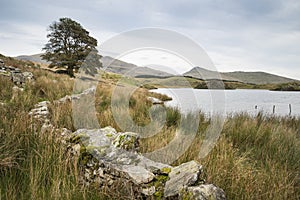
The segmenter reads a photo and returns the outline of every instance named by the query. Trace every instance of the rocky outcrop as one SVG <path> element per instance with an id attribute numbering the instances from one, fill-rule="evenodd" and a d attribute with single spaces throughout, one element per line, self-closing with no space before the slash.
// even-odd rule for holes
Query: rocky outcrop
<path id="1" fill-rule="evenodd" d="M 201 179 L 202 172 L 202 166 L 194 161 L 188 162 L 176 167 L 152 161 L 137 152 L 139 136 L 137 134 L 129 132 L 122 133 L 118 133 L 111 127 L 105 127 L 107 128 L 90 130 L 86 129 L 82 129 L 75 131 L 69 141 L 73 152 L 79 156 L 79 162 L 83 169 L 80 177 L 83 184 L 88 185 L 98 185 L 99 188 L 107 184 L 112 185 L 120 181 L 125 182 L 132 187 L 137 197 L 149 198 L 176 199 L 190 197 L 189 199 L 225 199 L 225 194 L 223 190 L 213 185 L 204 184 L 204 180 Z"/>
<path id="2" fill-rule="evenodd" d="M 15 85 L 20 86 L 24 86 L 25 83 L 34 80 L 34 75 L 30 72 L 23 72 L 18 68 L 17 68 L 10 66 L 6 66 L 4 62 L 0 58 L 0 75 L 6 76 L 10 77 L 11 80 Z"/>
<path id="3" fill-rule="evenodd" d="M 202 166 L 194 161 L 187 162 L 175 167 L 165 164 L 153 161 L 138 153 L 139 145 L 139 134 L 130 132 L 117 132 L 113 127 L 107 127 L 99 129 L 79 129 L 73 133 L 66 129 L 56 129 L 50 122 L 49 117 L 49 102 L 46 101 L 38 103 L 29 113 L 33 119 L 38 120 L 42 123 L 41 133 L 46 133 L 59 132 L 62 140 L 66 147 L 66 151 L 70 152 L 74 159 L 78 160 L 80 169 L 79 178 L 80 182 L 86 186 L 92 185 L 99 188 L 106 187 L 111 187 L 120 182 L 127 187 L 130 187 L 136 199 L 194 199 L 201 200 L 212 199 L 221 200 L 226 199 L 224 191 L 212 184 L 205 184 L 205 181 L 200 177 L 203 173 Z M 78 95 L 68 96 L 55 102 L 62 103 L 80 98 L 85 94 L 90 94 L 95 89 L 89 89 Z"/>

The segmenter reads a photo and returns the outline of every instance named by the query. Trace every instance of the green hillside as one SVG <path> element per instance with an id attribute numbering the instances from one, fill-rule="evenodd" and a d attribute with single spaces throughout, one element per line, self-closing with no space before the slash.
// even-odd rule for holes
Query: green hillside
<path id="1" fill-rule="evenodd" d="M 220 79 L 220 78 L 225 81 L 233 81 L 242 82 L 248 84 L 279 84 L 298 81 L 293 79 L 292 79 L 272 74 L 264 72 L 245 72 L 241 71 L 235 72 L 220 72 L 209 70 L 200 67 L 196 67 L 185 73 L 184 72 L 184 76 L 187 76 L 202 79 L 208 80 L 211 79 Z"/>
<path id="2" fill-rule="evenodd" d="M 262 84 L 278 84 L 292 82 L 296 80 L 292 79 L 276 75 L 264 72 L 229 72 L 227 73 L 221 73 L 228 76 L 234 78 L 232 79 L 237 79 L 245 83 Z"/>

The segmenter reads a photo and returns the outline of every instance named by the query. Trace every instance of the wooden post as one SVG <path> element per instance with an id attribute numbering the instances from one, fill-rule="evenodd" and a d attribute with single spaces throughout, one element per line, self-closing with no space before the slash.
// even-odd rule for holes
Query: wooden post
<path id="1" fill-rule="evenodd" d="M 273 105 L 273 114 L 275 114 L 275 105 Z"/>
<path id="2" fill-rule="evenodd" d="M 293 114 L 292 113 L 292 108 L 290 103 L 289 105 L 289 115 Z"/>

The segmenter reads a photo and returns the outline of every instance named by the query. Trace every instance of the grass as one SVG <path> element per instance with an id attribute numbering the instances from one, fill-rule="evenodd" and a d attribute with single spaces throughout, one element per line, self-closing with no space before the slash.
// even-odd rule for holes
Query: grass
<path id="1" fill-rule="evenodd" d="M 154 132 L 156 134 L 141 139 L 140 152 L 150 152 L 165 146 L 174 138 L 180 122 L 186 120 L 188 125 L 182 130 L 183 134 L 187 134 L 196 127 L 198 132 L 186 152 L 172 164 L 176 165 L 194 159 L 203 164 L 205 172 L 201 177 L 225 190 L 228 199 L 300 199 L 300 178 L 299 174 L 300 148 L 300 119 L 295 117 L 280 117 L 266 116 L 261 113 L 255 117 L 251 117 L 246 114 L 240 114 L 232 116 L 226 119 L 220 138 L 211 152 L 203 159 L 199 159 L 198 155 L 205 132 L 211 123 L 211 119 L 206 118 L 202 112 L 198 114 L 199 124 L 194 123 L 191 115 L 183 117 L 177 109 L 166 108 L 166 122 L 162 128 L 156 123 L 148 129 L 142 128 L 152 123 L 149 108 L 153 105 L 147 99 L 148 95 L 163 99 L 168 98 L 154 95 L 144 88 L 139 88 L 133 92 L 128 101 L 128 113 L 137 127 L 125 123 L 125 127 L 120 127 L 114 118 L 111 108 L 111 99 L 113 88 L 121 78 L 116 75 L 107 74 L 108 77 L 97 86 L 95 105 L 97 112 L 98 121 L 101 127 L 108 126 L 114 127 L 119 131 L 129 131 L 144 132 L 149 135 Z M 101 190 L 94 187 L 82 187 L 78 179 L 80 168 L 76 160 L 72 159 L 55 133 L 40 134 L 39 128 L 39 122 L 32 120 L 27 114 L 34 104 L 43 100 L 53 101 L 71 93 L 74 81 L 63 75 L 58 75 L 45 71 L 33 68 L 29 68 L 34 74 L 36 78 L 35 84 L 29 84 L 13 98 L 12 85 L 8 78 L 0 76 L 0 102 L 4 103 L 0 108 L 0 199 L 134 199 L 131 188 L 119 183 L 113 187 L 106 187 Z M 72 107 L 69 101 L 63 104 L 53 104 L 50 109 L 51 113 L 51 122 L 57 127 L 65 127 L 71 130 L 75 130 L 72 119 Z M 121 94 L 116 100 L 120 116 L 125 115 Z M 12 65 L 25 68 L 26 62 L 15 61 L 5 58 Z"/>

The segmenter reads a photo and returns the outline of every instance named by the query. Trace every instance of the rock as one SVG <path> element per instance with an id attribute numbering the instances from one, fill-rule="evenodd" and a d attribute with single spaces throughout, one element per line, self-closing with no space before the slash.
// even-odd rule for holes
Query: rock
<path id="1" fill-rule="evenodd" d="M 30 72 L 24 72 L 22 73 L 25 80 L 26 81 L 33 81 L 34 79 L 34 75 Z"/>
<path id="2" fill-rule="evenodd" d="M 212 184 L 203 184 L 199 186 L 188 187 L 181 191 L 179 197 L 179 199 L 185 200 L 183 199 L 205 200 L 226 200 L 225 192 L 221 189 Z"/>
<path id="3" fill-rule="evenodd" d="M 19 85 L 21 85 L 25 83 L 25 79 L 23 75 L 20 71 L 12 71 L 10 72 L 11 80 L 12 80 L 14 84 Z"/>
<path id="4" fill-rule="evenodd" d="M 173 168 L 169 174 L 170 179 L 166 182 L 165 190 L 164 192 L 164 196 L 167 197 L 176 196 L 184 187 L 189 186 L 190 186 L 196 183 L 202 170 L 202 166 L 195 162 L 195 161 L 191 161 L 183 164 Z"/>
<path id="5" fill-rule="evenodd" d="M 70 96 L 71 95 L 66 95 L 66 96 L 56 101 L 58 103 L 63 103 L 70 102 L 74 100 L 74 101 L 82 99 L 80 98 L 84 96 L 93 95 L 95 93 L 96 89 L 96 87 L 91 87 L 93 88 L 88 88 L 88 89 L 83 91 L 83 92 L 79 94 L 75 94 Z"/>
<path id="6" fill-rule="evenodd" d="M 30 72 L 23 72 L 18 68 L 10 66 L 5 66 L 4 62 L 0 58 L 0 75 L 9 76 L 10 76 L 11 80 L 15 85 L 20 86 L 21 86 L 27 82 L 25 81 L 30 81 L 34 80 L 34 77 L 32 73 Z"/>
<path id="7" fill-rule="evenodd" d="M 130 132 L 127 132 L 123 133 L 119 133 L 115 138 L 113 142 L 113 143 L 115 147 L 119 147 L 123 149 L 130 150 L 137 150 L 139 146 L 139 135 L 135 133 Z"/>
<path id="8" fill-rule="evenodd" d="M 154 186 L 152 186 L 148 188 L 143 188 L 141 192 L 143 194 L 147 196 L 150 196 L 154 194 L 155 192 L 156 191 Z"/>
<path id="9" fill-rule="evenodd" d="M 177 199 L 187 193 L 193 195 L 192 199 L 196 198 L 200 190 L 207 196 L 214 196 L 218 197 L 221 190 L 213 189 L 207 189 L 206 194 L 203 189 L 208 187 L 204 186 L 200 189 L 195 186 L 195 188 L 191 187 L 200 183 L 199 176 L 202 171 L 202 166 L 194 161 L 188 162 L 176 167 L 171 166 L 153 161 L 136 152 L 139 138 L 138 134 L 129 132 L 122 133 L 118 133 L 111 127 L 99 129 L 80 129 L 73 133 L 70 142 L 74 144 L 73 149 L 74 152 L 80 152 L 79 162 L 83 169 L 80 180 L 86 185 L 93 185 L 96 183 L 101 187 L 104 185 L 113 185 L 117 180 L 130 185 L 137 194 L 137 196 L 144 195 L 153 198 L 160 198 L 164 199 L 168 198 Z M 127 145 L 128 141 L 132 145 Z"/>
<path id="10" fill-rule="evenodd" d="M 20 93 L 24 91 L 24 89 L 17 86 L 14 86 L 12 89 L 12 99 L 10 100 L 14 100 Z"/>
<path id="11" fill-rule="evenodd" d="M 148 97 L 148 100 L 152 102 L 152 104 L 163 104 L 164 102 L 159 99 L 152 97 Z"/>
<path id="12" fill-rule="evenodd" d="M 1 58 L 0 60 L 0 68 L 4 67 L 5 65 L 3 60 Z"/>
<path id="13" fill-rule="evenodd" d="M 13 86 L 13 89 L 12 87 L 13 92 L 23 92 L 24 90 L 24 89 L 17 86 Z"/>
<path id="14" fill-rule="evenodd" d="M 134 181 L 137 184 L 149 183 L 150 182 L 155 178 L 155 175 L 146 169 L 141 166 L 129 165 L 124 165 L 122 169 L 122 171 L 128 173 L 128 174 Z"/>
<path id="15" fill-rule="evenodd" d="M 49 115 L 48 104 L 51 102 L 47 101 L 42 101 L 35 105 L 35 108 L 30 111 L 29 114 L 30 115 L 34 118 L 39 120 L 45 123 L 49 121 Z"/>
<path id="16" fill-rule="evenodd" d="M 150 183 L 156 178 L 156 174 L 153 172 L 160 172 L 162 169 L 170 166 L 152 161 L 139 154 L 131 148 L 131 151 L 127 151 L 128 147 L 137 148 L 138 140 L 139 137 L 134 133 L 117 133 L 112 127 L 105 127 L 107 128 L 93 130 L 81 129 L 73 133 L 73 136 L 70 141 L 74 143 L 79 143 L 84 144 L 84 151 L 80 151 L 85 158 L 81 158 L 81 164 L 86 165 L 91 162 L 94 163 L 92 167 L 97 175 L 92 179 L 87 180 L 85 176 L 85 182 L 89 182 L 88 185 L 92 182 L 99 181 L 96 176 L 103 177 L 101 176 L 109 177 L 113 176 L 115 180 L 126 180 L 132 183 L 137 191 L 142 191 L 143 188 L 151 187 Z M 125 141 L 131 141 L 132 145 L 127 146 Z M 119 139 L 123 137 L 123 140 Z"/>
<path id="17" fill-rule="evenodd" d="M 48 123 L 49 124 L 45 123 L 44 123 L 41 128 L 41 132 L 40 130 L 41 134 L 49 133 L 52 133 L 55 129 L 53 125 Z"/>

